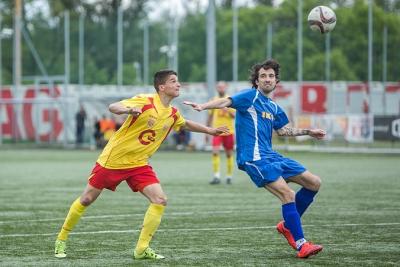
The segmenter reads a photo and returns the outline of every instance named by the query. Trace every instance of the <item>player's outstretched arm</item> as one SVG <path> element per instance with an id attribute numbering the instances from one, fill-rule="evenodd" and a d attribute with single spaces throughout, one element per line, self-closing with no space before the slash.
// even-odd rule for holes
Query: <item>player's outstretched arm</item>
<path id="1" fill-rule="evenodd" d="M 184 101 L 183 104 L 191 106 L 194 109 L 198 111 L 200 111 L 208 109 L 219 109 L 231 106 L 232 102 L 231 98 L 222 98 L 218 99 L 212 100 L 211 101 L 201 104 L 189 101 Z"/>
<path id="2" fill-rule="evenodd" d="M 225 126 L 216 128 L 208 127 L 193 121 L 188 120 L 187 119 L 184 127 L 187 130 L 194 132 L 206 133 L 207 134 L 216 136 L 219 135 L 225 135 L 229 134 L 229 129 L 226 127 Z"/>
<path id="3" fill-rule="evenodd" d="M 109 111 L 115 114 L 119 114 L 117 115 L 123 114 L 127 114 L 137 117 L 142 113 L 141 108 L 135 107 L 127 107 L 120 102 L 116 102 L 109 105 Z"/>
<path id="4" fill-rule="evenodd" d="M 314 138 L 318 139 L 322 139 L 325 137 L 326 133 L 324 130 L 320 129 L 305 129 L 295 128 L 287 126 L 284 126 L 276 131 L 279 136 L 299 136 L 308 135 Z"/>

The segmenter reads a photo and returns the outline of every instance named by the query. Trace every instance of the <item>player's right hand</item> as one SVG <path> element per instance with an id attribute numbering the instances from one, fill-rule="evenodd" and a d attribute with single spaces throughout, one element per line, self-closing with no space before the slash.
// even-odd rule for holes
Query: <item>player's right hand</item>
<path id="1" fill-rule="evenodd" d="M 201 104 L 198 104 L 194 102 L 188 101 L 184 101 L 183 104 L 191 106 L 194 110 L 200 111 L 204 110 L 204 109 Z"/>
<path id="2" fill-rule="evenodd" d="M 133 107 L 127 107 L 128 109 L 126 113 L 133 116 L 134 117 L 138 117 L 142 112 L 141 108 Z"/>

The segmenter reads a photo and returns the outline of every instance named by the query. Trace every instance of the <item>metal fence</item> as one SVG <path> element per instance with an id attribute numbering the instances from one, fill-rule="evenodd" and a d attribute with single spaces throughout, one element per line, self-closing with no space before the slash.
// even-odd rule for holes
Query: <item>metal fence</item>
<path id="1" fill-rule="evenodd" d="M 300 137 L 289 141 L 285 140 L 281 145 L 296 144 L 329 147 L 342 146 L 349 147 L 353 146 L 369 148 L 373 147 L 400 148 L 400 84 L 396 83 L 385 84 L 376 82 L 372 84 L 371 91 L 364 83 L 344 82 L 305 82 L 301 84 L 296 82 L 281 82 L 273 93 L 272 97 L 287 113 L 293 125 L 297 127 L 320 127 L 326 129 L 328 134 L 325 142 L 312 142 L 306 138 Z M 45 144 L 68 147 L 74 147 L 76 140 L 76 114 L 80 106 L 84 107 L 86 113 L 84 146 L 93 147 L 94 142 L 93 135 L 95 121 L 104 116 L 109 117 L 113 120 L 120 123 L 123 119 L 110 113 L 107 108 L 110 103 L 142 93 L 155 93 L 153 87 L 119 86 L 85 86 L 71 85 L 66 88 L 62 85 L 54 84 L 50 86 L 37 83 L 31 86 L 23 86 L 16 92 L 10 87 L 3 87 L 0 96 L 0 143 L 31 143 L 41 145 Z M 181 112 L 185 118 L 206 123 L 207 112 L 196 112 L 182 104 L 183 100 L 190 100 L 198 102 L 205 102 L 208 98 L 208 91 L 205 83 L 182 84 L 181 96 L 172 102 Z M 192 141 L 197 150 L 205 147 L 203 134 L 192 134 Z M 229 93 L 233 94 L 241 89 L 249 88 L 249 83 L 229 83 Z M 167 143 L 173 141 L 168 138 Z"/>

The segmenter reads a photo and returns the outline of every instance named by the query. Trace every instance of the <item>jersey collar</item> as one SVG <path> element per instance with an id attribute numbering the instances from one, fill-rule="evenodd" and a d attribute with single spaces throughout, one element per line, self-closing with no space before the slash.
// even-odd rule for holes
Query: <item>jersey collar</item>
<path id="1" fill-rule="evenodd" d="M 164 106 L 161 101 L 160 98 L 159 94 L 155 93 L 157 94 L 154 94 L 154 104 L 159 110 L 163 110 L 171 108 L 171 105 L 170 105 L 167 107 Z"/>

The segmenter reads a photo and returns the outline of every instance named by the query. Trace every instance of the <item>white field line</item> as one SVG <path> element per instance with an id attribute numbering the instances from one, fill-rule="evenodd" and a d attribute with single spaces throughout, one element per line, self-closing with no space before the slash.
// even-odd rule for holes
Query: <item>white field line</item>
<path id="1" fill-rule="evenodd" d="M 261 212 L 258 210 L 226 210 L 224 211 L 210 211 L 198 212 L 200 211 L 192 212 L 170 212 L 164 215 L 165 217 L 180 216 L 189 216 L 201 214 L 207 215 L 220 214 L 243 213 L 250 213 Z M 65 217 L 63 218 L 58 218 L 36 219 L 29 219 L 27 220 L 22 218 L 19 220 L 10 220 L 0 221 L 0 225 L 3 224 L 9 224 L 7 223 L 13 224 L 18 223 L 35 222 L 64 221 Z M 112 218 L 119 217 L 133 217 L 138 216 L 143 217 L 146 211 L 142 213 L 125 214 L 105 215 L 82 216 L 81 220 L 92 219 Z"/>
<path id="2" fill-rule="evenodd" d="M 165 217 L 182 216 L 190 216 L 202 214 L 205 215 L 221 214 L 244 213 L 259 213 L 261 210 L 239 210 L 235 210 L 213 211 L 179 212 L 169 212 L 164 215 Z M 7 224 L 12 224 L 32 222 L 46 222 L 57 221 L 62 222 L 66 217 L 60 218 L 32 219 L 25 219 L 22 217 L 18 220 L 6 220 L 0 221 L 0 225 Z M 118 218 L 131 217 L 137 217 L 135 216 L 144 217 L 145 211 L 143 213 L 121 214 L 96 215 L 88 216 L 83 216 L 80 220 L 87 220 L 107 218 L 113 218 L 120 217 Z M 276 208 L 265 209 L 264 207 L 263 211 L 274 210 Z M 389 210 L 398 210 L 396 209 L 390 208 Z"/>
<path id="3" fill-rule="evenodd" d="M 276 227 L 275 225 L 273 226 L 254 226 L 232 227 L 210 228 L 179 228 L 161 229 L 156 232 L 186 232 L 209 231 L 226 231 L 251 230 L 255 230 L 272 229 Z M 347 224 L 339 224 L 317 225 L 303 225 L 303 227 L 325 227 L 332 228 L 355 227 L 368 227 L 387 226 L 400 225 L 400 223 L 386 223 L 364 224 L 349 223 Z M 76 232 L 69 233 L 72 235 L 83 235 L 104 234 L 113 233 L 111 234 L 126 233 L 130 233 L 139 232 L 141 229 L 136 229 L 134 230 L 112 230 L 98 231 Z M 58 233 L 33 233 L 29 234 L 10 234 L 0 235 L 0 238 L 21 237 L 47 236 L 57 236 Z"/>

